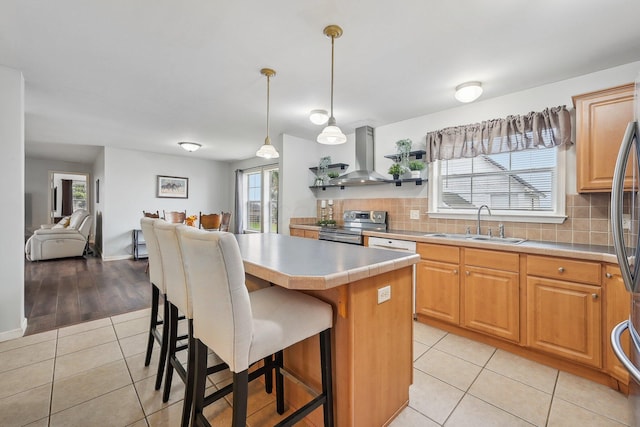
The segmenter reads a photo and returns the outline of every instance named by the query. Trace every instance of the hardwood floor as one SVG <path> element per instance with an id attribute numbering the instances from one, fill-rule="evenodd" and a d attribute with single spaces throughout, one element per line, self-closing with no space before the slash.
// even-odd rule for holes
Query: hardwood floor
<path id="1" fill-rule="evenodd" d="M 89 257 L 85 259 L 79 257 L 35 262 L 25 262 L 25 315 L 29 321 L 25 335 L 33 334 L 91 320 L 108 317 L 149 307 L 151 299 L 151 287 L 148 277 L 145 273 L 146 260 L 126 260 L 103 262 L 100 258 Z"/>

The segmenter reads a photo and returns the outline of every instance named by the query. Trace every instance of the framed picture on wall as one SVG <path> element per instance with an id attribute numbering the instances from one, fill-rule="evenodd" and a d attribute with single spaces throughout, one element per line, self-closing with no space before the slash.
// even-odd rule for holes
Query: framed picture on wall
<path id="1" fill-rule="evenodd" d="M 182 177 L 167 176 L 157 175 L 157 193 L 156 197 L 161 198 L 188 198 L 188 178 Z"/>

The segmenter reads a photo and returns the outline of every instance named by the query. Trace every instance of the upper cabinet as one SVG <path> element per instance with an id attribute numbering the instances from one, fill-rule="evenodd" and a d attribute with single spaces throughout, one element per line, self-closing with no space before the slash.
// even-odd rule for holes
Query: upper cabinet
<path id="1" fill-rule="evenodd" d="M 628 123 L 633 120 L 634 83 L 574 96 L 573 101 L 576 111 L 576 146 L 577 168 L 577 186 L 578 192 L 610 192 L 615 165 L 621 142 Z M 630 167 L 624 188 L 631 189 L 632 185 Z"/>

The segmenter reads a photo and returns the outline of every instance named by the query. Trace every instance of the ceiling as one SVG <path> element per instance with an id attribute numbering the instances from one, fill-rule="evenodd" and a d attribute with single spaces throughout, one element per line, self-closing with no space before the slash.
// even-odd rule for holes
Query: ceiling
<path id="1" fill-rule="evenodd" d="M 345 32 L 335 43 L 335 118 L 345 134 L 364 124 L 379 126 L 458 106 L 453 96 L 455 85 L 471 80 L 481 80 L 485 90 L 481 100 L 640 60 L 640 1 L 526 0 L 391 0 L 273 0 L 269 1 L 171 0 L 55 0 L 1 0 L 0 5 L 0 64 L 22 71 L 25 79 L 26 151 L 29 156 L 48 157 L 63 156 L 66 160 L 91 161 L 101 145 L 227 161 L 252 158 L 266 136 L 266 78 L 259 73 L 262 67 L 274 68 L 278 74 L 271 80 L 271 137 L 284 133 L 313 140 L 322 129 L 307 120 L 310 109 L 329 109 L 331 42 L 322 32 L 326 24 L 339 24 Z M 176 143 L 184 140 L 200 142 L 204 148 L 194 153 L 183 152 Z"/>

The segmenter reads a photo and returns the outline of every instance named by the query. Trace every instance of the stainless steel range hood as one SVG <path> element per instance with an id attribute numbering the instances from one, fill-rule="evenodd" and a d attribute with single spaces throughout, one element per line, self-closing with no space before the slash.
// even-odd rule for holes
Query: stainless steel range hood
<path id="1" fill-rule="evenodd" d="M 369 126 L 364 126 L 355 129 L 355 171 L 347 173 L 336 178 L 330 180 L 330 185 L 350 186 L 361 185 L 382 184 L 388 182 L 387 178 L 374 171 L 374 143 L 373 128 Z"/>

